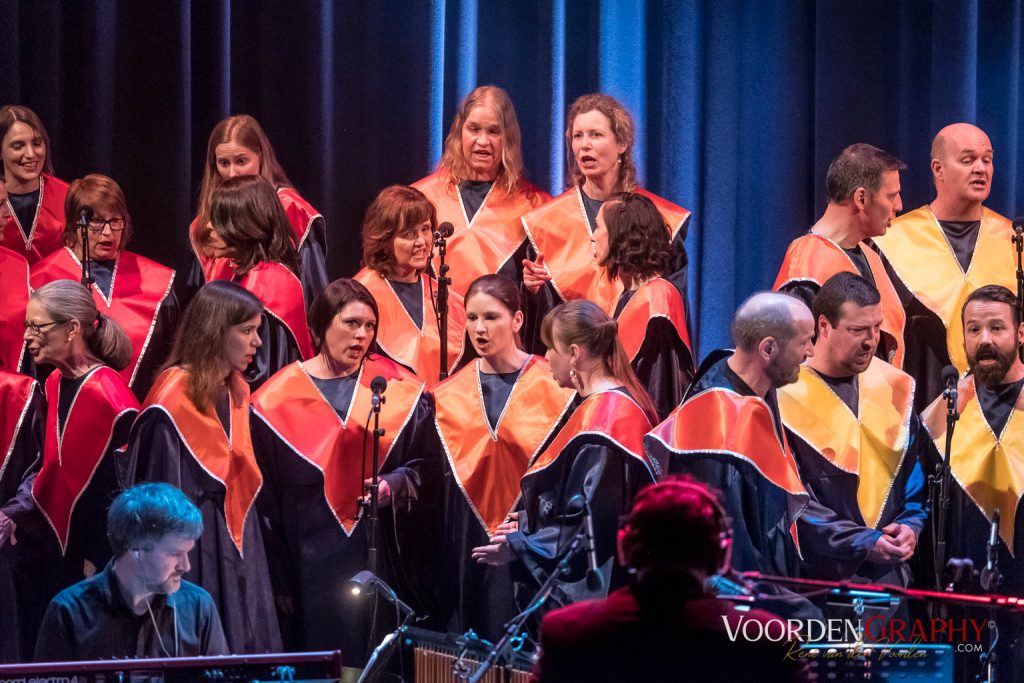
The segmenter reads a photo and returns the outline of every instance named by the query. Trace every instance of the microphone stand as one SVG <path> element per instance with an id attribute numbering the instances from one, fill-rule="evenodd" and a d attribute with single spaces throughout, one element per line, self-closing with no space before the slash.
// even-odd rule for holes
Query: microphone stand
<path id="1" fill-rule="evenodd" d="M 538 610 L 549 600 L 557 585 L 558 580 L 569 571 L 569 564 L 576 556 L 586 548 L 586 531 L 582 527 L 575 535 L 568 549 L 547 579 L 542 585 L 527 608 L 507 623 L 505 631 L 502 637 L 492 648 L 484 660 L 470 677 L 460 676 L 461 683 L 478 683 L 492 666 L 501 658 L 505 656 L 505 651 L 520 634 L 527 619 Z"/>
<path id="2" fill-rule="evenodd" d="M 1018 311 L 1021 316 L 1024 316 L 1024 263 L 1022 263 L 1022 254 L 1024 254 L 1024 225 L 1015 220 L 1013 225 L 1014 235 L 1011 239 L 1014 245 L 1015 249 L 1017 268 L 1016 266 L 1017 299 Z"/>
<path id="3" fill-rule="evenodd" d="M 443 380 L 448 377 L 448 362 L 447 358 L 448 336 L 448 289 L 452 282 L 451 278 L 447 276 L 450 266 L 445 263 L 446 249 L 446 244 L 449 233 L 439 229 L 433 233 L 434 245 L 437 249 L 439 267 L 437 275 L 438 288 L 437 295 L 437 309 L 440 343 L 440 366 L 439 379 Z"/>
<path id="4" fill-rule="evenodd" d="M 373 393 L 371 412 L 373 416 L 372 447 L 372 464 L 371 483 L 369 489 L 368 517 L 367 521 L 368 533 L 368 545 L 367 554 L 369 571 L 375 576 L 377 575 L 378 558 L 377 533 L 379 510 L 379 454 L 380 440 L 386 431 L 379 427 L 379 418 L 381 405 L 386 402 L 386 397 L 377 392 Z"/>
<path id="5" fill-rule="evenodd" d="M 87 211 L 83 209 L 79 218 L 81 251 L 82 255 L 82 271 L 81 284 L 88 290 L 94 281 L 92 276 L 91 261 L 89 253 L 88 226 L 91 215 L 91 211 Z"/>
<path id="6" fill-rule="evenodd" d="M 947 545 L 948 517 L 950 500 L 951 458 L 951 449 L 954 427 L 959 418 L 958 407 L 958 395 L 955 379 L 945 390 L 943 394 L 947 403 L 946 427 L 944 457 L 937 467 L 935 475 L 930 476 L 933 494 L 937 502 L 934 506 L 935 518 L 935 549 L 934 568 L 936 576 L 936 586 L 941 588 L 946 561 Z"/>

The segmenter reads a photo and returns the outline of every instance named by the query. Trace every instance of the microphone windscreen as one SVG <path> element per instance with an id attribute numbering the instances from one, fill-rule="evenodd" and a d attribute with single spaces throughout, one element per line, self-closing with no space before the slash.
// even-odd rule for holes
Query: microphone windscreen
<path id="1" fill-rule="evenodd" d="M 380 376 L 375 376 L 371 381 L 371 391 L 374 393 L 381 394 L 385 392 L 387 385 L 387 381 L 384 377 Z"/>
<path id="2" fill-rule="evenodd" d="M 948 385 L 952 383 L 956 383 L 959 379 L 959 371 L 952 365 L 946 365 L 942 371 L 942 377 L 944 384 Z"/>

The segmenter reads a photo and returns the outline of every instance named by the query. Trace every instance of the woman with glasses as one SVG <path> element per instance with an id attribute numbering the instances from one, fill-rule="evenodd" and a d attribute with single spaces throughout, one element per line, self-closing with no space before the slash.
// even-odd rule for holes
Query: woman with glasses
<path id="1" fill-rule="evenodd" d="M 433 242 L 433 234 L 437 229 L 436 210 L 422 192 L 409 186 L 393 185 L 382 190 L 367 209 L 362 228 L 364 268 L 353 277 L 368 289 L 380 308 L 381 322 L 376 341 L 382 353 L 407 368 L 432 387 L 440 381 L 440 370 L 451 371 L 462 356 L 465 314 L 462 296 L 449 290 L 447 329 L 447 357 L 443 364 L 440 355 L 440 321 L 437 297 L 437 281 L 428 270 Z"/>
<path id="2" fill-rule="evenodd" d="M 244 376 L 253 391 L 279 370 L 294 361 L 313 358 L 314 353 L 307 322 L 303 290 L 300 280 L 300 268 L 294 246 L 294 237 L 286 216 L 269 182 L 260 176 L 247 175 L 230 178 L 222 183 L 213 194 L 210 216 L 218 247 L 230 260 L 230 274 L 224 278 L 237 282 L 261 301 L 266 309 L 260 331 L 262 345 Z"/>
<path id="3" fill-rule="evenodd" d="M 549 195 L 524 178 L 520 129 L 514 108 L 508 94 L 499 87 L 489 85 L 476 88 L 460 104 L 445 141 L 444 152 L 437 171 L 411 185 L 423 192 L 436 208 L 438 223 L 451 222 L 455 232 L 449 240 L 446 261 L 454 290 L 462 296 L 477 277 L 491 273 L 501 273 L 518 282 L 521 276 L 521 263 L 526 253 L 526 237 L 519 219 L 525 213 L 551 199 Z M 434 271 L 439 268 L 435 256 Z"/>
<path id="4" fill-rule="evenodd" d="M 491 567 L 472 561 L 471 549 L 488 544 L 488 539 L 507 526 L 519 498 L 519 480 L 570 411 L 574 391 L 558 387 L 545 360 L 522 350 L 518 334 L 524 320 L 519 305 L 519 287 L 511 280 L 500 275 L 486 275 L 471 283 L 466 298 L 468 336 L 479 358 L 435 388 L 437 438 L 442 451 L 444 494 L 443 542 L 438 556 L 441 560 L 442 615 L 448 631 L 461 633 L 471 628 L 489 641 L 501 638 L 504 623 L 516 614 L 511 574 L 507 566 Z"/>
<path id="5" fill-rule="evenodd" d="M 42 613 L 34 608 L 45 604 L 59 590 L 92 575 L 112 558 L 106 535 L 106 508 L 120 488 L 122 469 L 115 451 L 123 446 L 140 405 L 119 372 L 131 359 L 131 346 L 126 334 L 114 320 L 98 310 L 89 292 L 77 282 L 58 280 L 34 290 L 29 300 L 24 321 L 26 346 L 36 363 L 55 367 L 44 384 L 47 407 L 41 459 L 22 482 L 15 496 L 0 507 L 0 547 L 13 554 L 19 569 L 37 588 L 25 597 L 28 610 L 17 615 L 23 636 L 32 641 Z"/>
<path id="6" fill-rule="evenodd" d="M 173 288 L 176 271 L 125 249 L 132 234 L 132 223 L 122 189 L 115 181 L 105 175 L 91 174 L 71 183 L 65 207 L 64 247 L 32 266 L 30 283 L 34 289 L 58 279 L 81 280 L 84 268 L 92 278 L 90 289 L 97 307 L 119 323 L 128 335 L 132 346 L 132 361 L 120 372 L 138 398 L 144 398 L 167 355 L 179 315 L 179 305 Z M 83 255 L 81 219 L 84 213 L 87 219 L 86 261 Z"/>
<path id="7" fill-rule="evenodd" d="M 226 180 L 243 175 L 257 175 L 267 180 L 273 188 L 293 233 L 301 272 L 305 300 L 308 307 L 329 281 L 326 268 L 326 228 L 323 216 L 295 190 L 279 162 L 268 138 L 259 123 L 251 115 L 235 115 L 220 121 L 211 132 L 208 144 L 197 216 L 190 225 L 189 232 L 199 271 L 189 274 L 189 283 L 196 287 L 215 279 L 225 279 L 229 264 L 210 243 L 209 234 L 214 193 Z"/>
<path id="8" fill-rule="evenodd" d="M 604 270 L 608 280 L 621 283 L 623 290 L 615 306 L 614 316 L 618 321 L 619 336 L 625 351 L 638 377 L 655 403 L 660 420 L 664 420 L 682 400 L 695 374 L 686 317 L 686 306 L 677 288 L 663 278 L 671 259 L 670 243 L 664 218 L 650 198 L 635 192 L 627 192 L 610 196 L 597 213 L 597 227 L 592 236 L 596 261 Z"/>
<path id="9" fill-rule="evenodd" d="M 671 243 L 671 259 L 664 276 L 678 288 L 682 299 L 686 301 L 687 259 L 684 242 L 691 212 L 639 187 L 632 148 L 635 140 L 635 127 L 631 115 L 617 100 L 605 94 L 590 94 L 579 97 L 569 109 L 565 136 L 569 190 L 524 216 L 523 223 L 531 244 L 531 254 L 523 263 L 523 284 L 530 294 L 527 298 L 528 344 L 540 352 L 539 327 L 546 311 L 560 302 L 581 299 L 591 300 L 611 316 L 622 289 L 622 282 L 607 279 L 594 258 L 590 239 L 597 226 L 597 214 L 603 202 L 614 193 L 632 191 L 648 196 L 663 215 Z"/>
<path id="10" fill-rule="evenodd" d="M 191 568 L 183 577 L 207 590 L 216 602 L 231 653 L 280 652 L 281 643 L 262 534 L 254 502 L 264 480 L 254 456 L 250 431 L 249 388 L 242 375 L 259 349 L 263 305 L 255 296 L 233 282 L 215 281 L 200 288 L 184 312 L 166 369 L 157 378 L 132 429 L 127 450 L 128 483 L 165 482 L 180 488 L 200 509 L 204 529 L 190 556 Z"/>
<path id="11" fill-rule="evenodd" d="M 0 155 L 2 159 L 0 177 L 6 184 L 11 215 L 7 219 L 0 245 L 22 255 L 31 264 L 60 248 L 62 231 L 64 224 L 64 203 L 68 187 L 67 183 L 54 177 L 49 137 L 41 120 L 30 108 L 18 105 L 6 105 L 0 108 Z"/>
<path id="12" fill-rule="evenodd" d="M 330 284 L 310 308 L 310 328 L 318 355 L 283 368 L 253 396 L 253 438 L 255 452 L 265 479 L 259 503 L 274 534 L 267 537 L 268 549 L 282 569 L 274 578 L 278 604 L 290 607 L 280 615 L 287 647 L 310 650 L 342 648 L 349 667 L 363 663 L 368 646 L 396 627 L 387 611 L 378 611 L 376 628 L 372 634 L 373 600 L 352 596 L 345 586 L 350 578 L 369 567 L 369 520 L 361 506 L 372 471 L 372 429 L 373 381 L 386 380 L 385 402 L 379 412 L 379 519 L 376 536 L 378 559 L 374 572 L 394 587 L 408 603 L 412 598 L 404 571 L 416 568 L 410 553 L 424 542 L 418 533 L 428 479 L 422 443 L 432 424 L 431 404 L 422 381 L 391 360 L 374 352 L 378 318 L 377 304 L 366 288 L 352 279 L 339 279 Z"/>

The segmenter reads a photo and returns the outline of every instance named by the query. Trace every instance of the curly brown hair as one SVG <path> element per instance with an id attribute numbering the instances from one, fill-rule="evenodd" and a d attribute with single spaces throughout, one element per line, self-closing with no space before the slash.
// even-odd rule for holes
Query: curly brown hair
<path id="1" fill-rule="evenodd" d="M 400 185 L 391 185 L 382 190 L 367 209 L 362 226 L 363 256 L 363 264 L 386 279 L 393 275 L 395 263 L 392 246 L 395 236 L 409 226 L 413 226 L 429 220 L 432 231 L 436 231 L 437 227 L 436 209 L 421 191 L 410 186 Z"/>
<path id="2" fill-rule="evenodd" d="M 635 139 L 635 126 L 631 115 L 619 102 L 609 95 L 596 93 L 581 96 L 571 105 L 566 118 L 567 126 L 565 135 L 567 162 L 566 187 L 571 188 L 583 183 L 584 178 L 573 154 L 572 145 L 573 126 L 577 116 L 592 111 L 598 111 L 607 118 L 616 142 L 625 146 L 624 152 L 620 155 L 619 176 L 616 189 L 621 192 L 634 190 L 638 186 L 636 166 L 631 153 Z"/>
<path id="3" fill-rule="evenodd" d="M 603 205 L 601 210 L 608 234 L 608 253 L 601 263 L 607 270 L 608 277 L 614 280 L 621 272 L 628 273 L 632 278 L 644 280 L 665 275 L 671 260 L 669 229 L 663 216 L 651 200 L 647 197 L 635 192 L 626 192 L 611 196 Z"/>

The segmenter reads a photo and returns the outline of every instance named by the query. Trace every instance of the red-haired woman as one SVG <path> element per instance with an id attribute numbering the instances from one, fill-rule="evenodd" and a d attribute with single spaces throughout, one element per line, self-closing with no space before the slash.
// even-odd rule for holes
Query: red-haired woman
<path id="1" fill-rule="evenodd" d="M 437 284 L 428 269 L 437 222 L 435 207 L 418 189 L 395 184 L 381 191 L 367 210 L 362 229 L 364 267 L 354 278 L 369 289 L 382 314 L 376 343 L 383 354 L 407 368 L 432 387 L 439 381 L 441 367 L 439 319 L 437 303 Z M 465 313 L 462 297 L 450 290 L 445 371 L 451 371 L 463 355 Z"/>
<path id="2" fill-rule="evenodd" d="M 84 209 L 91 215 L 87 225 L 89 266 L 93 282 L 90 288 L 97 307 L 119 323 L 128 335 L 132 346 L 132 360 L 120 373 L 140 400 L 145 397 L 160 367 L 166 359 L 180 312 L 174 288 L 175 271 L 167 267 L 125 249 L 132 235 L 133 227 L 123 191 L 115 181 L 105 175 L 91 174 L 71 183 L 65 205 L 64 247 L 33 265 L 31 269 L 31 287 L 36 288 L 58 279 L 79 280 L 83 273 L 80 217 Z"/>
<path id="3" fill-rule="evenodd" d="M 597 228 L 592 236 L 597 263 L 603 267 L 609 280 L 621 282 L 623 289 L 614 310 L 623 347 L 638 377 L 657 407 L 659 420 L 664 420 L 682 400 L 694 376 L 694 366 L 686 315 L 686 303 L 675 286 L 663 278 L 671 258 L 669 240 L 663 217 L 651 199 L 635 191 L 611 196 L 602 206 L 597 217 Z"/>
<path id="4" fill-rule="evenodd" d="M 428 484 L 422 442 L 432 423 L 431 404 L 422 381 L 392 360 L 373 352 L 378 320 L 377 304 L 366 288 L 354 280 L 340 279 L 331 283 L 312 305 L 309 324 L 318 354 L 305 362 L 289 364 L 270 379 L 253 397 L 253 430 L 255 451 L 266 480 L 260 503 L 269 522 L 268 548 L 281 568 L 274 577 L 278 604 L 292 605 L 291 613 L 282 613 L 282 629 L 288 647 L 309 650 L 342 648 L 350 666 L 362 664 L 369 645 L 394 628 L 389 611 L 379 613 L 373 634 L 373 601 L 354 599 L 344 587 L 349 578 L 368 567 L 369 522 L 360 515 L 358 500 L 363 496 L 372 465 L 372 428 L 367 420 L 373 401 L 372 381 L 382 377 L 386 382 L 386 401 L 380 412 L 379 491 L 378 562 L 374 572 L 395 587 L 407 602 L 413 599 L 405 571 L 417 571 L 412 555 L 419 544 L 421 552 L 436 552 L 436 547 L 423 548 L 420 514 Z"/>
<path id="5" fill-rule="evenodd" d="M 569 190 L 522 218 L 533 251 L 523 263 L 523 283 L 531 295 L 527 298 L 528 344 L 539 349 L 539 326 L 544 314 L 560 301 L 588 299 L 611 316 L 622 289 L 621 282 L 607 279 L 594 258 L 590 238 L 596 227 L 597 214 L 603 202 L 616 192 L 635 191 L 652 200 L 664 217 L 671 243 L 672 259 L 664 276 L 679 289 L 682 299 L 686 300 L 687 259 L 684 242 L 690 215 L 689 211 L 638 187 L 636 167 L 632 155 L 635 133 L 634 122 L 627 110 L 612 97 L 602 94 L 590 94 L 579 97 L 569 109 L 565 133 Z"/>
<path id="6" fill-rule="evenodd" d="M 438 555 L 441 559 L 442 618 L 448 618 L 447 630 L 460 633 L 472 629 L 485 639 L 496 640 L 503 635 L 502 625 L 517 613 L 509 567 L 490 567 L 472 561 L 471 549 L 484 545 L 510 518 L 518 500 L 520 479 L 571 410 L 573 390 L 559 388 L 545 359 L 522 351 L 519 334 L 523 321 L 517 284 L 502 275 L 486 275 L 471 283 L 466 299 L 468 336 L 479 358 L 435 388 L 436 427 L 444 464 L 444 496 L 443 543 Z"/>
<path id="7" fill-rule="evenodd" d="M 585 553 L 578 555 L 560 582 L 556 600 L 568 602 L 597 597 L 623 584 L 625 577 L 615 561 L 615 534 L 620 516 L 627 512 L 637 492 L 656 478 L 655 466 L 644 453 L 643 438 L 656 418 L 655 408 L 633 371 L 619 340 L 616 322 L 590 301 L 574 301 L 558 305 L 543 320 L 542 333 L 552 374 L 559 386 L 576 390 L 582 400 L 556 436 L 530 464 L 521 480 L 518 519 L 501 526 L 486 544 L 473 549 L 472 557 L 481 563 L 498 566 L 514 562 L 512 569 L 534 590 L 546 579 L 583 524 L 586 508 L 591 511 L 601 587 L 587 586 Z"/>
<path id="8" fill-rule="evenodd" d="M 191 568 L 184 578 L 205 588 L 216 602 L 231 653 L 280 652 L 281 644 L 263 539 L 254 504 L 263 482 L 253 451 L 250 431 L 249 388 L 242 375 L 260 347 L 259 330 L 264 307 L 256 297 L 235 283 L 217 280 L 200 288 L 186 309 L 176 335 L 169 366 L 157 378 L 132 429 L 127 452 L 129 466 L 128 483 L 165 482 L 177 486 L 199 507 L 203 520 L 203 532 L 190 556 Z"/>
<path id="9" fill-rule="evenodd" d="M 444 144 L 444 152 L 437 171 L 413 184 L 435 205 L 438 223 L 451 222 L 455 231 L 449 240 L 446 261 L 451 267 L 452 288 L 463 296 L 476 277 L 499 272 L 518 282 L 521 278 L 521 264 L 526 255 L 526 236 L 519 218 L 524 214 L 552 198 L 524 178 L 520 128 L 509 94 L 499 87 L 488 85 L 475 88 L 459 106 Z M 434 270 L 436 274 L 438 264 L 435 257 Z"/>
<path id="10" fill-rule="evenodd" d="M 11 210 L 0 245 L 22 255 L 31 264 L 60 248 L 64 222 L 64 203 L 68 187 L 67 183 L 54 177 L 49 136 L 38 115 L 26 106 L 6 105 L 0 108 L 0 155 L 3 161 L 0 178 L 5 182 L 8 194 L 7 202 Z"/>
<path id="11" fill-rule="evenodd" d="M 312 358 L 313 352 L 306 317 L 306 309 L 292 234 L 282 207 L 276 200 L 272 186 L 264 178 L 249 175 L 232 178 L 222 183 L 214 193 L 211 209 L 212 233 L 219 242 L 218 248 L 230 259 L 230 279 L 237 282 L 260 299 L 266 310 L 260 332 L 263 343 L 245 377 L 253 391 L 281 368 L 296 360 Z"/>
<path id="12" fill-rule="evenodd" d="M 257 175 L 266 179 L 274 189 L 294 234 L 294 241 L 301 268 L 305 300 L 308 306 L 329 281 L 326 269 L 326 228 L 323 216 L 295 190 L 279 162 L 268 138 L 255 118 L 245 114 L 227 117 L 215 126 L 209 138 L 197 216 L 190 225 L 189 234 L 201 273 L 191 272 L 188 280 L 195 288 L 214 279 L 225 279 L 228 265 L 207 242 L 214 192 L 228 179 L 242 175 Z"/>

